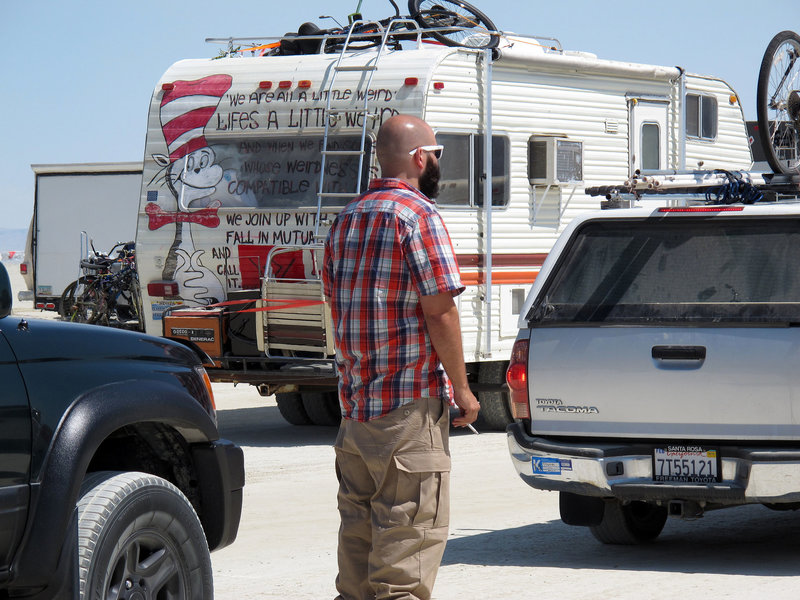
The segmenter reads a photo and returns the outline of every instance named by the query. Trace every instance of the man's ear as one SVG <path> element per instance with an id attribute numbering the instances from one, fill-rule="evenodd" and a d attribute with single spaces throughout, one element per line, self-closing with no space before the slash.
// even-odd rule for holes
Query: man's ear
<path id="1" fill-rule="evenodd" d="M 425 153 L 417 149 L 411 156 L 412 162 L 413 165 L 420 170 L 424 170 L 424 155 Z"/>

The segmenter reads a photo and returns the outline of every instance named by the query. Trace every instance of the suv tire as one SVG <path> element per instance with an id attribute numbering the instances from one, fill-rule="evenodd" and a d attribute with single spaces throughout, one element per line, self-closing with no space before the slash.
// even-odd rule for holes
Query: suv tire
<path id="1" fill-rule="evenodd" d="M 84 479 L 78 504 L 79 519 L 80 600 L 98 600 L 109 597 L 166 598 L 173 600 L 203 600 L 213 598 L 212 572 L 209 552 L 203 529 L 190 502 L 175 486 L 163 479 L 146 473 L 130 472 L 97 472 Z"/>

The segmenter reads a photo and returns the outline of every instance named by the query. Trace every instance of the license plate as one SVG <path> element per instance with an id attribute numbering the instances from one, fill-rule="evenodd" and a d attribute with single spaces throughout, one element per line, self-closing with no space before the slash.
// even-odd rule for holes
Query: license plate
<path id="1" fill-rule="evenodd" d="M 720 481 L 719 457 L 717 449 L 692 445 L 669 445 L 664 447 L 654 448 L 653 459 L 653 481 L 662 482 L 693 483 L 714 483 Z"/>

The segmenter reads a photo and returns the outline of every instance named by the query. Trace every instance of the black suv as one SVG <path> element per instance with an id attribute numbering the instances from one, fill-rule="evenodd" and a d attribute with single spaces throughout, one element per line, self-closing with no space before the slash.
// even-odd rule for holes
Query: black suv
<path id="1" fill-rule="evenodd" d="M 0 263 L 0 532 L 0 597 L 205 599 L 214 597 L 209 551 L 224 547 L 235 540 L 240 518 L 244 480 L 243 451 L 218 435 L 211 385 L 197 353 L 179 343 L 104 327 L 10 317 L 12 292 L 7 272 Z"/>

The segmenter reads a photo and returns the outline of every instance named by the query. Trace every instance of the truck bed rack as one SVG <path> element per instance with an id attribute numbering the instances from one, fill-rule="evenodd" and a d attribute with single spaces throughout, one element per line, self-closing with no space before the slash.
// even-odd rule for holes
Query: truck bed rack
<path id="1" fill-rule="evenodd" d="M 644 195 L 701 195 L 704 203 L 727 204 L 739 202 L 747 204 L 766 201 L 800 201 L 800 174 L 791 175 L 742 171 L 709 170 L 675 171 L 661 171 L 644 174 L 638 172 L 620 185 L 595 186 L 586 188 L 585 193 L 592 196 L 603 196 L 607 199 L 602 208 L 615 208 L 626 205 L 624 196 L 630 196 L 635 200 Z"/>

